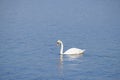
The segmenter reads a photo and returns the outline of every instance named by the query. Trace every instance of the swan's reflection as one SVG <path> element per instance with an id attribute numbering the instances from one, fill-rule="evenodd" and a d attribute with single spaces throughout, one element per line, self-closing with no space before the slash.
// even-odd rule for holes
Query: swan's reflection
<path id="1" fill-rule="evenodd" d="M 63 63 L 63 54 L 61 54 L 60 57 L 60 65 L 64 64 Z"/>
<path id="2" fill-rule="evenodd" d="M 69 55 L 61 54 L 59 58 L 59 71 L 61 76 L 63 76 L 64 72 L 63 74 L 64 68 L 64 63 L 67 61 L 73 61 L 77 59 L 78 61 L 79 59 L 83 54 L 73 54 Z M 71 66 L 73 64 L 72 62 Z M 67 63 L 67 65 L 68 65 L 68 64 Z"/>
<path id="3" fill-rule="evenodd" d="M 77 59 L 81 57 L 83 54 L 73 54 L 67 55 L 61 54 L 60 57 L 60 61 L 58 62 L 60 62 L 59 66 L 62 70 L 63 69 L 63 65 L 64 61 L 72 61 Z"/>
<path id="4" fill-rule="evenodd" d="M 74 60 L 79 58 L 84 54 L 71 54 L 65 55 L 61 54 L 60 57 L 60 64 L 63 64 L 64 59 L 69 60 Z M 64 57 L 65 56 L 67 57 Z"/>
<path id="5" fill-rule="evenodd" d="M 80 55 L 76 54 L 78 55 L 74 54 L 70 55 L 61 54 L 59 58 L 59 75 L 62 77 L 64 77 L 64 72 L 66 68 L 67 67 L 63 67 L 67 65 L 68 66 L 70 67 L 68 68 L 73 67 L 74 69 L 74 67 L 79 64 L 76 63 L 76 59 L 77 61 L 81 60 L 79 58 L 84 54 L 78 54 Z M 68 64 L 67 62 L 69 62 L 70 61 L 75 61 L 75 63 L 73 63 L 73 62 Z M 67 64 L 65 64 L 66 62 Z"/>
<path id="6" fill-rule="evenodd" d="M 69 54 L 68 56 L 67 54 L 68 58 L 72 59 L 76 59 L 82 56 L 84 54 Z"/>

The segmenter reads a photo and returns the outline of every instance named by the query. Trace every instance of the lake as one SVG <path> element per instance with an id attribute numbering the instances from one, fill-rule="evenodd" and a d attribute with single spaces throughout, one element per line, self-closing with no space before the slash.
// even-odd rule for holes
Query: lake
<path id="1" fill-rule="evenodd" d="M 116 0 L 115 1 L 105 0 L 96 1 L 92 0 L 65 0 L 57 1 L 53 0 L 49 1 L 49 0 L 44 1 L 40 0 L 36 0 L 32 1 L 28 0 L 19 0 L 21 1 L 14 0 L 8 1 L 10 0 L 1 0 L 0 3 L 0 80 L 119 80 L 120 78 L 120 14 L 120 1 Z M 56 46 L 56 41 L 60 39 L 64 44 L 64 52 L 68 49 L 73 47 L 87 50 L 83 55 L 60 55 L 60 47 Z"/>

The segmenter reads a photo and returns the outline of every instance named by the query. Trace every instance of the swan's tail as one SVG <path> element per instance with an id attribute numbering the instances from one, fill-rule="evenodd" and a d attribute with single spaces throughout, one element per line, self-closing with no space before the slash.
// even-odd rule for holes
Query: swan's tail
<path id="1" fill-rule="evenodd" d="M 85 51 L 85 49 L 83 49 L 82 52 L 83 54 Z"/>
<path id="2" fill-rule="evenodd" d="M 84 48 L 83 51 L 86 51 Z"/>

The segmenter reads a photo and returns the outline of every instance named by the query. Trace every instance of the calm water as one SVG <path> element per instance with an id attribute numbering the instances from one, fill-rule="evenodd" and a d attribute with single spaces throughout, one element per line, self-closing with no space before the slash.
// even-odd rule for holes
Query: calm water
<path id="1" fill-rule="evenodd" d="M 28 0 L 1 0 L 0 3 L 0 80 L 119 80 L 120 78 L 120 0 L 102 0 L 98 1 L 92 0 L 62 0 L 58 1 L 54 0 L 48 0 L 44 1 L 40 0 L 36 0 L 32 1 Z M 79 56 L 75 55 L 59 55 L 59 50 L 60 48 L 56 46 L 56 42 L 60 38 L 64 44 L 64 51 L 72 47 L 78 47 L 76 48 L 86 49 L 86 52 L 82 55 Z"/>

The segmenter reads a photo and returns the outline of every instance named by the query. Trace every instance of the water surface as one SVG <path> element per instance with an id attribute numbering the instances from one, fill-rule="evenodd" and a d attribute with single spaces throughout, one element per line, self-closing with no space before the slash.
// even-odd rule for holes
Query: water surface
<path id="1" fill-rule="evenodd" d="M 14 0 L 8 1 L 10 0 L 1 0 L 0 3 L 0 80 L 119 80 L 120 78 L 120 58 L 119 60 L 120 54 L 120 22 L 119 24 L 120 18 L 120 1 L 116 0 L 116 1 L 101 0 L 101 1 L 88 0 L 82 1 L 83 0 L 77 1 L 67 0 L 57 1 L 53 0 L 51 1 L 47 0 L 43 1 L 34 0 L 36 1 L 22 0 L 18 1 Z M 64 44 L 64 51 L 72 47 L 78 47 L 76 48 L 86 49 L 85 53 L 79 56 L 73 55 L 59 55 L 59 47 L 56 46 L 56 42 L 60 38 Z"/>

